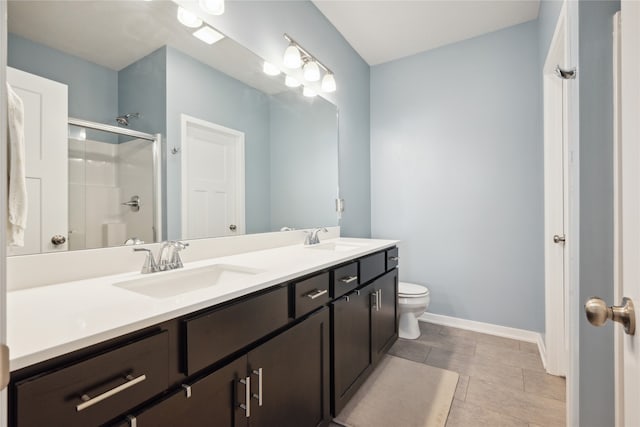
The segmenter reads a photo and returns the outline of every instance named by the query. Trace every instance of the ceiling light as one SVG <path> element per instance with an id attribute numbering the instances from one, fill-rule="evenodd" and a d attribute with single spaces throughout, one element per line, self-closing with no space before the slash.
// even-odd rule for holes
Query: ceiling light
<path id="1" fill-rule="evenodd" d="M 321 87 L 324 92 L 335 92 L 336 90 L 336 84 L 334 76 L 332 73 L 329 73 L 325 74 L 322 80 Z"/>
<path id="2" fill-rule="evenodd" d="M 224 0 L 199 0 L 199 6 L 206 12 L 213 15 L 222 15 L 225 10 L 225 5 Z"/>
<path id="3" fill-rule="evenodd" d="M 273 64 L 269 62 L 265 61 L 263 65 L 263 72 L 266 74 L 271 76 L 275 76 L 279 75 L 281 71 Z"/>
<path id="4" fill-rule="evenodd" d="M 285 78 L 285 85 L 289 87 L 294 88 L 300 86 L 301 84 L 298 80 L 292 77 L 287 75 Z"/>
<path id="5" fill-rule="evenodd" d="M 283 64 L 287 67 L 293 69 L 297 69 L 302 65 L 302 61 L 301 57 L 300 52 L 296 46 L 292 43 L 286 48 L 283 60 Z"/>
<path id="6" fill-rule="evenodd" d="M 318 65 L 315 61 L 309 61 L 305 63 L 303 69 L 303 73 L 304 77 L 307 81 L 314 82 L 320 80 L 320 71 Z"/>
<path id="7" fill-rule="evenodd" d="M 224 38 L 225 36 L 216 31 L 212 28 L 208 26 L 204 26 L 198 30 L 193 33 L 194 36 L 206 43 L 211 45 Z"/>
<path id="8" fill-rule="evenodd" d="M 192 12 L 187 10 L 182 7 L 178 7 L 177 18 L 180 23 L 190 28 L 197 28 L 201 26 L 203 22 L 199 17 Z"/>
<path id="9" fill-rule="evenodd" d="M 317 94 L 317 92 L 311 88 L 305 86 L 303 89 L 303 95 L 306 97 L 315 97 Z"/>

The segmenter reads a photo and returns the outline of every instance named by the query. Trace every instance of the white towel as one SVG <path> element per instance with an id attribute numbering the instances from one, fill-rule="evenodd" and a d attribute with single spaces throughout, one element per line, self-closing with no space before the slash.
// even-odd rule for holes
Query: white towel
<path id="1" fill-rule="evenodd" d="M 7 82 L 7 90 L 8 136 L 7 140 L 8 156 L 8 187 L 7 244 L 13 246 L 24 246 L 24 232 L 26 227 L 27 213 L 26 173 L 24 131 L 24 109 L 23 102 Z"/>

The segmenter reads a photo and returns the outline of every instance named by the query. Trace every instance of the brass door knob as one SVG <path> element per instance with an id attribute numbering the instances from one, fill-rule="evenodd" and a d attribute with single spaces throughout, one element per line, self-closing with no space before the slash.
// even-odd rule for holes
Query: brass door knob
<path id="1" fill-rule="evenodd" d="M 633 336 L 635 332 L 635 314 L 633 302 L 630 298 L 624 297 L 622 301 L 623 306 L 608 306 L 602 298 L 592 297 L 585 304 L 585 310 L 588 321 L 595 326 L 601 326 L 605 324 L 608 319 L 622 324 L 626 333 Z"/>

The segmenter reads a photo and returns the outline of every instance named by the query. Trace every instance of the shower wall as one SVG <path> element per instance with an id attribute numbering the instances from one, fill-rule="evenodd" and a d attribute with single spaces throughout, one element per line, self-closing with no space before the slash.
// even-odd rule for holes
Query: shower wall
<path id="1" fill-rule="evenodd" d="M 153 242 L 153 220 L 152 147 L 151 142 L 143 140 L 134 140 L 117 144 L 113 144 L 70 137 L 69 145 L 69 250 L 86 249 L 122 245 L 126 239 L 136 237 L 146 242 Z M 130 207 L 121 205 L 135 195 L 140 196 L 141 209 L 135 213 Z"/>

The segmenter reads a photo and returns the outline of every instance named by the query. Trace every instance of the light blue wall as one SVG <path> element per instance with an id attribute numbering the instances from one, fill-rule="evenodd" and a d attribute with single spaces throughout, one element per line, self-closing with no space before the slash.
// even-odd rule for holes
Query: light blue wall
<path id="1" fill-rule="evenodd" d="M 167 109 L 167 150 L 180 146 L 181 132 L 180 115 L 184 114 L 245 132 L 245 217 L 247 233 L 265 232 L 270 230 L 270 197 L 269 96 L 209 67 L 175 49 L 168 46 L 166 63 L 167 75 L 166 99 Z M 181 167 L 181 155 L 167 154 L 166 172 L 168 239 L 180 238 L 181 233 L 181 189 L 180 185 Z"/>
<path id="2" fill-rule="evenodd" d="M 338 152 L 336 142 L 337 119 L 335 106 L 322 98 L 303 98 L 299 92 L 288 91 L 271 97 L 271 228 L 274 232 L 284 226 L 299 228 L 312 228 L 318 226 L 336 226 L 335 198 L 338 184 Z"/>
<path id="3" fill-rule="evenodd" d="M 579 6 L 579 54 L 578 77 L 580 103 L 579 107 L 580 167 L 580 303 L 592 296 L 599 296 L 609 303 L 620 303 L 613 300 L 613 126 L 612 18 L 615 12 L 620 9 L 620 1 L 580 1 Z M 579 352 L 580 425 L 586 427 L 596 427 L 614 424 L 614 325 L 610 323 L 601 328 L 595 328 L 588 323 L 585 316 L 580 316 Z"/>
<path id="4" fill-rule="evenodd" d="M 537 26 L 535 21 L 371 68 L 371 123 L 372 237 L 401 239 L 402 266 L 400 279 L 429 285 L 431 292 L 430 312 L 533 331 L 544 331 L 543 190 L 543 148 L 540 122 Z"/>
<path id="5" fill-rule="evenodd" d="M 341 225 L 343 235 L 363 237 L 369 237 L 371 228 L 370 217 L 371 208 L 370 197 L 369 92 L 369 67 L 310 1 L 234 1 L 227 4 L 225 13 L 212 21 L 216 28 L 255 52 L 260 56 L 275 63 L 281 63 L 283 53 L 287 45 L 282 33 L 289 34 L 335 72 L 338 88 L 337 92 L 327 98 L 336 102 L 340 115 L 339 127 L 340 149 L 340 186 L 342 195 L 346 200 L 346 208 Z"/>
<path id="6" fill-rule="evenodd" d="M 540 67 L 542 68 L 546 59 L 548 49 L 551 43 L 557 22 L 563 3 L 561 0 L 541 0 L 538 19 L 539 45 L 539 55 Z"/>
<path id="7" fill-rule="evenodd" d="M 118 72 L 118 108 L 119 114 L 140 112 L 140 117 L 130 119 L 130 127 L 136 130 L 153 134 L 160 133 L 166 135 L 166 47 L 162 47 Z"/>
<path id="8" fill-rule="evenodd" d="M 8 44 L 8 65 L 12 67 L 56 81 L 69 85 L 69 98 L 68 102 L 69 114 L 72 117 L 103 123 L 115 124 L 115 118 L 118 112 L 118 77 L 115 71 L 48 47 L 38 44 L 16 35 L 9 33 Z"/>

